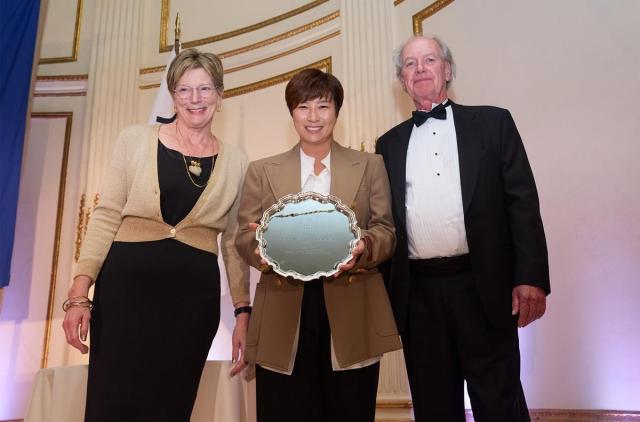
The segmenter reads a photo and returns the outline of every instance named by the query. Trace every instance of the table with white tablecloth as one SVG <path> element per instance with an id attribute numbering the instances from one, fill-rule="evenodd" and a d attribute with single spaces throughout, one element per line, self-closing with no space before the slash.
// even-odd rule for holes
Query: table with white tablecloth
<path id="1" fill-rule="evenodd" d="M 255 379 L 247 381 L 243 375 L 230 377 L 229 372 L 232 366 L 230 361 L 207 361 L 201 379 L 191 421 L 207 421 L 252 422 L 256 420 L 255 407 Z M 25 422 L 82 422 L 84 418 L 84 411 L 86 396 L 86 387 L 88 366 L 82 365 L 41 369 L 36 375 L 30 403 L 26 413 Z"/>

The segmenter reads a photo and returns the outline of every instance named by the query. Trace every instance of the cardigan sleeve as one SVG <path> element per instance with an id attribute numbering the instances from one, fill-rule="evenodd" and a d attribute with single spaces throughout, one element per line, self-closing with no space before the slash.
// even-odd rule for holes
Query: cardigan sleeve
<path id="1" fill-rule="evenodd" d="M 103 179 L 99 193 L 98 204 L 91 214 L 84 239 L 82 243 L 80 255 L 74 276 L 86 275 L 95 281 L 122 221 L 122 211 L 127 199 L 127 178 L 126 174 L 127 162 L 131 157 L 127 157 L 127 144 L 134 133 L 134 127 L 129 127 L 122 131 L 113 149 L 111 160 Z"/>

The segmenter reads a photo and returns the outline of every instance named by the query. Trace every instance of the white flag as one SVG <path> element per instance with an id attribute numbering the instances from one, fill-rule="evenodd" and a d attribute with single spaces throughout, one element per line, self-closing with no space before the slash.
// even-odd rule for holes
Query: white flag
<path id="1" fill-rule="evenodd" d="M 173 101 L 167 85 L 166 78 L 170 63 L 176 56 L 175 51 L 172 49 L 164 72 L 162 78 L 161 83 L 150 114 L 148 122 L 151 125 L 160 122 L 157 118 L 169 120 L 173 117 L 174 113 L 173 109 Z"/>

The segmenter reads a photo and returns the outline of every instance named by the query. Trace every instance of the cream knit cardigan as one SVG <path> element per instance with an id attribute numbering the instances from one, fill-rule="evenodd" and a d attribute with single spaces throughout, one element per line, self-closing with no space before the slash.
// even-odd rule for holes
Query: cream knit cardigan
<path id="1" fill-rule="evenodd" d="M 171 238 L 199 249 L 218 254 L 217 234 L 222 232 L 221 249 L 233 302 L 249 302 L 249 274 L 248 267 L 235 250 L 234 241 L 237 230 L 237 214 L 241 189 L 247 164 L 246 156 L 238 149 L 230 145 L 220 142 L 215 166 L 209 182 L 189 214 L 174 227 L 162 221 L 157 162 L 158 134 L 160 125 L 148 126 L 137 125 L 126 128 L 120 135 L 114 149 L 112 159 L 102 183 L 98 205 L 91 215 L 75 275 L 86 275 L 95 281 L 113 241 L 134 242 L 149 241 Z"/>

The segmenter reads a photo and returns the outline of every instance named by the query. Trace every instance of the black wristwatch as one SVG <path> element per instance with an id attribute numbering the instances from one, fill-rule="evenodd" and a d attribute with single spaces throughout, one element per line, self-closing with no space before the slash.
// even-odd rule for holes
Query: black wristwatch
<path id="1" fill-rule="evenodd" d="M 236 318 L 239 314 L 243 313 L 247 313 L 251 314 L 252 310 L 252 307 L 250 306 L 241 306 L 243 307 L 239 307 L 234 310 L 234 315 Z"/>

